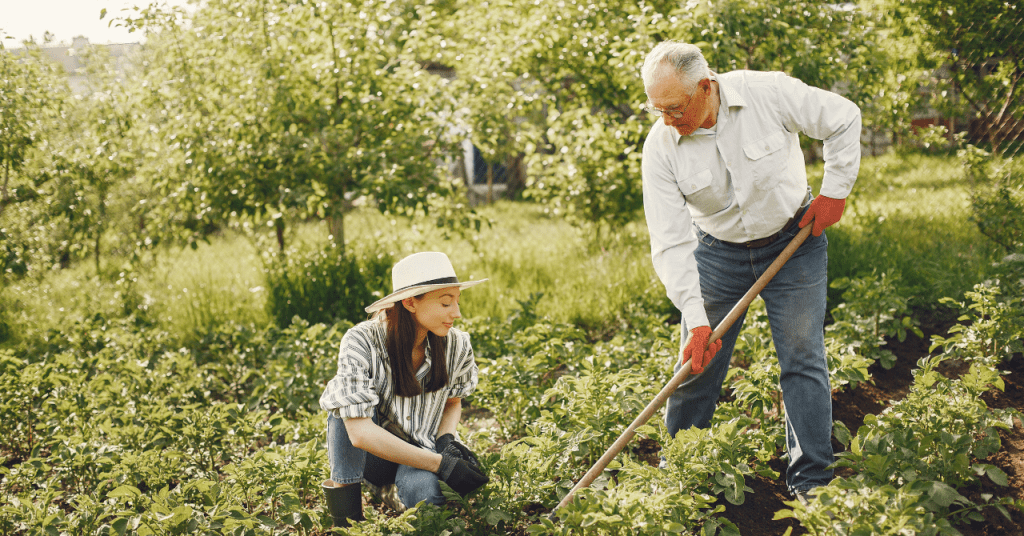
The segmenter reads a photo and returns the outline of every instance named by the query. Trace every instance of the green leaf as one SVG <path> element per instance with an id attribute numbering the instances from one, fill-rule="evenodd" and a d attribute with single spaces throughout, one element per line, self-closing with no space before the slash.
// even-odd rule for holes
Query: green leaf
<path id="1" fill-rule="evenodd" d="M 957 491 L 945 483 L 935 481 L 931 483 L 928 493 L 929 499 L 942 507 L 947 508 L 959 499 L 963 498 Z"/>
<path id="2" fill-rule="evenodd" d="M 984 465 L 985 473 L 995 484 L 1002 486 L 1008 486 L 1008 479 L 1007 475 L 1003 470 L 996 466 L 987 464 Z"/>
<path id="3" fill-rule="evenodd" d="M 503 521 L 508 522 L 513 520 L 513 516 L 509 513 L 502 510 L 492 508 L 483 513 L 482 518 L 490 525 L 494 526 Z"/>
<path id="4" fill-rule="evenodd" d="M 852 436 L 848 428 L 840 421 L 835 421 L 833 427 L 834 431 L 833 432 L 837 440 L 844 446 L 849 446 Z"/>
<path id="5" fill-rule="evenodd" d="M 732 522 L 723 518 L 720 530 L 720 536 L 742 536 L 737 526 Z"/>
<path id="6" fill-rule="evenodd" d="M 107 498 L 136 497 L 142 496 L 142 492 L 139 489 L 132 486 L 122 485 L 107 493 Z"/>
<path id="7" fill-rule="evenodd" d="M 129 523 L 129 520 L 125 518 L 120 518 L 111 523 L 111 527 L 117 535 L 121 536 L 125 534 Z"/>

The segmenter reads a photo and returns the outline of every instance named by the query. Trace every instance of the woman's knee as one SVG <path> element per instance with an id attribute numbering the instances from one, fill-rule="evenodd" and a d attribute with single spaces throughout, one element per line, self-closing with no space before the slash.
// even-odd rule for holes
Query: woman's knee
<path id="1" fill-rule="evenodd" d="M 432 504 L 440 505 L 445 503 L 445 499 L 441 491 L 440 485 L 436 474 L 427 471 L 403 467 L 404 471 L 400 470 L 396 480 L 399 496 L 404 504 L 409 508 L 423 501 Z"/>

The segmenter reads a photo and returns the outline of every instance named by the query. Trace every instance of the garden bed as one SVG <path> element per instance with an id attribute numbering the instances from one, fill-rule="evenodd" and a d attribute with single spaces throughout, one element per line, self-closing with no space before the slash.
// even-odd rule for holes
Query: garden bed
<path id="1" fill-rule="evenodd" d="M 904 342 L 889 338 L 887 346 L 898 357 L 895 366 L 887 371 L 877 364 L 870 369 L 873 382 L 860 384 L 856 389 L 835 392 L 833 396 L 833 419 L 844 423 L 850 431 L 855 431 L 863 424 L 865 415 L 877 415 L 893 401 L 901 399 L 906 395 L 913 380 L 912 371 L 916 368 L 918 359 L 927 355 L 931 334 L 945 335 L 948 331 L 949 322 L 922 326 L 926 338 L 908 337 Z M 783 480 L 759 477 L 749 484 L 754 489 L 743 505 L 737 506 L 721 501 L 726 507 L 724 516 L 736 524 L 743 536 L 771 536 L 783 534 L 788 528 L 793 527 L 792 536 L 807 533 L 793 518 L 773 520 L 774 513 L 787 507 L 783 502 L 791 500 Z M 985 460 L 1003 470 L 1009 476 L 1011 495 L 1019 500 L 1024 500 L 1024 428 L 1018 420 L 1018 426 L 1011 430 L 1001 430 L 1002 450 Z M 1014 408 L 1024 413 L 1024 359 L 1018 354 L 1002 368 L 1008 372 L 1004 377 L 1005 391 L 992 390 L 985 394 L 984 401 L 992 408 Z M 1011 510 L 1013 520 L 1008 520 L 992 507 L 984 511 L 985 521 L 957 527 L 966 536 L 999 536 L 1024 534 L 1024 514 Z M 971 500 L 978 501 L 982 493 L 1007 495 L 1008 489 L 989 483 L 961 492 Z M 785 475 L 785 462 L 777 458 L 771 461 L 772 468 Z M 835 452 L 841 452 L 844 446 L 833 440 Z M 943 372 L 952 375 L 962 371 L 950 369 Z"/>

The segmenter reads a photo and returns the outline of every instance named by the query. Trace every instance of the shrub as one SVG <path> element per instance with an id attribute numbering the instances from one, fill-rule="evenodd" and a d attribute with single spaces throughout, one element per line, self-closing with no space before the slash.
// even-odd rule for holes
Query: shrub
<path id="1" fill-rule="evenodd" d="M 966 143 L 957 155 L 964 162 L 965 172 L 971 184 L 971 192 L 972 220 L 984 236 L 1010 253 L 1024 245 L 1024 181 L 1020 166 L 1015 164 L 1013 158 L 1004 158 Z"/>
<path id="2" fill-rule="evenodd" d="M 272 254 L 266 265 L 268 294 L 266 305 L 268 315 L 282 328 L 287 327 L 296 316 L 312 323 L 332 324 L 339 320 L 347 320 L 354 323 L 366 318 L 365 307 L 386 294 L 390 286 L 390 269 L 393 263 L 390 255 L 361 255 L 343 252 L 337 244 L 332 243 L 322 249 L 305 251 L 293 248 L 281 254 Z"/>

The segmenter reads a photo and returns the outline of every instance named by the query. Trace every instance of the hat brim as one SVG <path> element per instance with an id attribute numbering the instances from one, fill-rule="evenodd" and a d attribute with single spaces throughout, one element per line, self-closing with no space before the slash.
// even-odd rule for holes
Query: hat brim
<path id="1" fill-rule="evenodd" d="M 417 296 L 431 291 L 445 288 L 458 287 L 460 290 L 472 287 L 489 280 L 486 278 L 480 280 L 458 283 L 448 283 L 413 286 L 393 293 L 381 299 L 366 307 L 365 311 L 369 314 L 391 307 L 395 303 L 407 298 Z"/>

